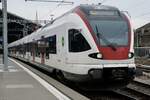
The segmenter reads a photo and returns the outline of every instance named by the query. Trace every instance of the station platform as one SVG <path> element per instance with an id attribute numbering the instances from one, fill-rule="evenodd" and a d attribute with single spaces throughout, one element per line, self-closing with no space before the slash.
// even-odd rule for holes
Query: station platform
<path id="1" fill-rule="evenodd" d="M 13 61 L 9 60 L 8 63 L 8 71 L 3 71 L 3 65 L 1 65 L 0 72 L 0 100 L 58 100 L 57 98 L 44 87 L 35 79 L 32 77 L 23 69 L 15 63 Z"/>
<path id="2" fill-rule="evenodd" d="M 3 68 L 3 66 L 1 63 L 0 67 L 0 100 L 70 100 L 72 99 L 60 92 L 56 89 L 41 78 L 22 65 L 14 60 L 14 59 L 9 58 L 8 65 L 8 71 L 4 71 Z M 2 64 L 2 60 L 0 58 L 0 64 L 1 62 Z"/>

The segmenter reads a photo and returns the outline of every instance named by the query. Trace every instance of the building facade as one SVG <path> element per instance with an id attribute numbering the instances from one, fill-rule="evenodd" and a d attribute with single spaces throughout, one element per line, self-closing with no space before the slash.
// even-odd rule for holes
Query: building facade
<path id="1" fill-rule="evenodd" d="M 150 23 L 147 24 L 139 28 L 135 31 L 135 38 L 134 36 L 135 44 L 135 51 L 136 55 L 144 57 L 150 57 Z"/>

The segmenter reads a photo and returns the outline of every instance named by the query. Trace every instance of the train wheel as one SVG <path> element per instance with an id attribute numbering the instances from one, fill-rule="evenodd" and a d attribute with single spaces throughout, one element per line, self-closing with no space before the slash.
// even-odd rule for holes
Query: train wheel
<path id="1" fill-rule="evenodd" d="M 63 72 L 59 70 L 56 70 L 56 76 L 58 80 L 64 84 L 68 84 L 73 83 L 71 81 L 67 80 L 64 76 Z"/>
<path id="2" fill-rule="evenodd" d="M 56 76 L 58 80 L 62 81 L 66 80 L 63 74 L 60 70 L 56 70 Z"/>

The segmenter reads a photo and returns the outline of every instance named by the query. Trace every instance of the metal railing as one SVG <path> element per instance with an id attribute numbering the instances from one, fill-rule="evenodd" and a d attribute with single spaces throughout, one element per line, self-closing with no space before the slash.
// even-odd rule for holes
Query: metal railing
<path id="1" fill-rule="evenodd" d="M 134 48 L 135 52 L 135 57 L 139 57 L 150 58 L 150 47 L 136 47 Z"/>

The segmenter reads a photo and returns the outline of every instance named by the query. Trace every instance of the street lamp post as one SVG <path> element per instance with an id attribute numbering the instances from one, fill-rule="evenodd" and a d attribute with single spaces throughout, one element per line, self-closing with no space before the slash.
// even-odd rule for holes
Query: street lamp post
<path id="1" fill-rule="evenodd" d="M 8 71 L 8 49 L 7 36 L 7 0 L 0 0 L 2 1 L 2 5 L 3 17 L 3 58 L 4 68 L 3 66 L 4 71 Z"/>

